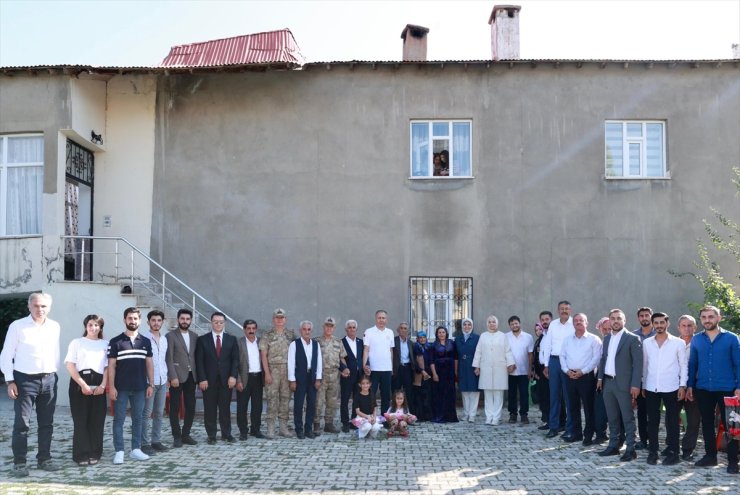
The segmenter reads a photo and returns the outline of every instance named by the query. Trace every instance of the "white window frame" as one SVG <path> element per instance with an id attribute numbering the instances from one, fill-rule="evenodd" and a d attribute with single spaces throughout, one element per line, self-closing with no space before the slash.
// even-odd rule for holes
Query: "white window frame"
<path id="1" fill-rule="evenodd" d="M 610 180 L 631 179 L 645 179 L 654 180 L 669 179 L 670 175 L 667 166 L 666 127 L 666 122 L 661 120 L 606 120 L 604 124 L 604 174 L 605 178 Z M 651 176 L 647 175 L 647 126 L 650 124 L 659 124 L 662 129 L 661 135 L 662 139 L 661 143 L 662 151 L 661 155 L 662 159 L 661 168 L 663 173 L 658 176 Z M 607 165 L 608 156 L 607 137 L 607 126 L 611 124 L 621 124 L 622 128 L 622 171 L 621 175 L 609 175 Z M 630 174 L 630 145 L 634 144 L 640 145 L 640 170 L 638 175 Z M 641 124 L 642 128 L 641 137 L 627 137 L 627 126 L 630 124 Z"/>
<path id="2" fill-rule="evenodd" d="M 8 154 L 9 150 L 8 141 L 11 138 L 34 137 L 43 137 L 43 133 L 17 133 L 13 134 L 4 134 L 0 135 L 0 231 L 0 237 L 36 236 L 41 235 L 43 214 L 39 211 L 39 232 L 35 233 L 21 234 L 7 234 L 7 230 L 8 170 L 9 168 L 32 167 L 44 167 L 44 162 L 22 163 L 8 163 Z"/>
<path id="3" fill-rule="evenodd" d="M 412 119 L 409 124 L 409 178 L 416 180 L 441 179 L 443 180 L 458 179 L 469 179 L 474 178 L 473 173 L 473 123 L 472 119 Z M 464 123 L 469 125 L 470 132 L 468 145 L 470 152 L 470 162 L 469 167 L 470 175 L 453 175 L 454 137 L 453 132 L 454 124 Z M 435 137 L 442 138 L 445 136 L 435 136 L 433 130 L 434 124 L 447 123 L 449 144 L 448 150 L 450 158 L 450 175 L 446 176 L 435 176 L 433 173 L 433 142 Z M 424 124 L 428 125 L 429 142 L 427 143 L 429 147 L 429 152 L 426 175 L 413 175 L 413 161 L 414 155 L 413 128 L 414 124 Z"/>
<path id="4" fill-rule="evenodd" d="M 411 334 L 415 336 L 420 331 L 426 331 L 429 341 L 435 341 L 435 330 L 437 326 L 442 325 L 447 327 L 450 337 L 454 336 L 456 331 L 455 322 L 467 317 L 472 319 L 473 311 L 473 277 L 433 276 L 411 276 L 409 280 L 409 321 Z M 442 292 L 434 292 L 434 282 L 443 282 L 447 281 L 447 290 Z M 414 295 L 414 282 L 423 284 L 423 294 L 420 298 Z M 463 288 L 464 293 L 455 294 L 455 282 L 467 282 L 467 286 Z M 446 302 L 443 314 L 436 314 L 436 303 L 440 301 Z M 419 314 L 415 314 L 415 308 Z"/>

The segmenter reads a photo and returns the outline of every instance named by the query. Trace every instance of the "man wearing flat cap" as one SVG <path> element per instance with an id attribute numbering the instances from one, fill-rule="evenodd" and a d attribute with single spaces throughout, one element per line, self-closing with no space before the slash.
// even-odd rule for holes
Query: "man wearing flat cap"
<path id="1" fill-rule="evenodd" d="M 294 435 L 288 428 L 290 392 L 288 380 L 288 348 L 291 342 L 295 340 L 295 331 L 286 328 L 286 314 L 284 309 L 278 307 L 273 313 L 272 321 L 273 325 L 272 329 L 266 333 L 259 343 L 260 354 L 263 368 L 267 402 L 268 407 L 266 417 L 268 438 L 274 438 L 276 430 L 276 424 L 279 419 L 279 435 L 285 437 L 290 437 Z"/>
<path id="2" fill-rule="evenodd" d="M 333 424 L 338 408 L 338 395 L 340 387 L 340 374 L 349 375 L 346 363 L 347 353 L 341 341 L 333 336 L 337 321 L 332 317 L 326 317 L 323 326 L 323 335 L 317 339 L 320 347 L 323 365 L 323 378 L 321 386 L 317 392 L 316 412 L 314 420 L 314 433 L 318 434 L 320 430 L 321 412 L 325 410 L 324 418 L 325 422 L 324 431 L 328 433 L 339 433 L 339 429 Z"/>

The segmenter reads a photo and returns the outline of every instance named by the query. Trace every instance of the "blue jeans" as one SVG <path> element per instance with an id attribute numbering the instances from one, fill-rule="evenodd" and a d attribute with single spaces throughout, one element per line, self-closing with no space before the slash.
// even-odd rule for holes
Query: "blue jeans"
<path id="1" fill-rule="evenodd" d="M 50 450 L 53 431 L 53 419 L 57 396 L 57 386 L 58 378 L 55 372 L 45 376 L 29 375 L 14 370 L 13 374 L 18 392 L 18 396 L 14 402 L 15 417 L 12 438 L 12 447 L 14 458 L 14 464 L 25 464 L 27 460 L 28 444 L 28 435 L 32 411 L 35 404 L 38 430 L 38 452 L 36 456 L 38 462 L 42 462 L 51 458 Z"/>
<path id="2" fill-rule="evenodd" d="M 145 403 L 142 418 L 143 422 L 141 439 L 143 445 L 151 445 L 151 443 L 161 443 L 161 430 L 167 391 L 167 386 L 163 384 L 161 385 L 155 385 L 152 396 L 145 399 Z M 150 427 L 151 429 L 151 437 L 150 434 Z M 150 418 L 153 414 L 153 418 Z"/>
<path id="3" fill-rule="evenodd" d="M 371 385 L 373 394 L 377 396 L 378 388 L 380 388 L 381 405 L 381 413 L 385 413 L 390 406 L 391 396 L 392 371 L 371 371 Z"/>
<path id="4" fill-rule="evenodd" d="M 570 403 L 567 390 L 567 376 L 562 372 L 559 357 L 552 356 L 549 361 L 550 408 L 549 425 L 549 430 L 558 430 L 560 426 L 560 421 L 561 399 L 565 401 L 566 412 L 565 435 L 573 435 L 573 421 Z"/>
<path id="5" fill-rule="evenodd" d="M 131 406 L 132 432 L 131 449 L 141 449 L 142 423 L 143 411 L 146 394 L 146 390 L 134 391 L 130 391 L 118 390 L 118 395 L 114 405 L 113 436 L 114 446 L 115 452 L 124 451 L 123 426 L 126 415 L 127 407 L 130 401 Z"/>

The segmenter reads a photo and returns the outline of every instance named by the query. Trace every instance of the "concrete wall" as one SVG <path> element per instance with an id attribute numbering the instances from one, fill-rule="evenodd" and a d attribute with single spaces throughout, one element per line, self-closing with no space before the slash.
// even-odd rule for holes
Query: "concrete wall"
<path id="1" fill-rule="evenodd" d="M 645 303 L 676 316 L 687 311 L 685 301 L 702 299 L 695 281 L 671 277 L 667 270 L 692 271 L 696 239 L 703 236 L 701 218 L 710 218 L 710 205 L 732 214 L 740 211 L 729 171 L 740 155 L 740 81 L 736 68 L 645 67 L 586 64 L 583 68 L 454 66 L 349 67 L 317 68 L 302 71 L 168 77 L 160 80 L 152 248 L 165 265 L 238 319 L 253 317 L 266 326 L 273 308 L 285 307 L 293 327 L 304 317 L 319 323 L 327 315 L 358 319 L 362 328 L 371 326 L 375 308 L 388 308 L 392 325 L 409 316 L 408 276 L 469 276 L 474 278 L 474 314 L 481 331 L 486 314 L 521 315 L 527 322 L 565 297 L 594 321 L 614 306 L 626 309 L 629 326 L 638 326 L 633 312 Z M 416 118 L 465 118 L 473 120 L 473 180 L 409 180 L 409 120 Z M 604 121 L 608 119 L 666 119 L 670 180 L 604 180 Z"/>
<path id="2" fill-rule="evenodd" d="M 91 140 L 91 130 L 102 136 L 104 143 L 107 138 L 106 129 L 106 80 L 81 78 L 70 78 L 70 91 L 72 103 L 72 129 L 87 141 Z M 88 143 L 79 143 L 88 148 Z"/>

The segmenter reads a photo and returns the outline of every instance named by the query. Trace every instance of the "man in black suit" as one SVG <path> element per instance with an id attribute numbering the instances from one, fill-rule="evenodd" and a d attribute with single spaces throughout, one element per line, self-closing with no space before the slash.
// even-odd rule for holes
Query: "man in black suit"
<path id="1" fill-rule="evenodd" d="M 238 343 L 235 337 L 224 332 L 226 321 L 225 315 L 220 312 L 214 312 L 211 317 L 212 331 L 198 338 L 196 348 L 196 371 L 200 388 L 203 394 L 204 412 L 204 421 L 209 444 L 215 444 L 217 428 L 216 418 L 218 412 L 218 421 L 220 425 L 222 439 L 230 443 L 236 442 L 231 433 L 231 424 L 230 405 L 232 390 L 235 386 L 237 381 L 239 361 Z"/>
<path id="2" fill-rule="evenodd" d="M 633 404 L 641 390 L 642 382 L 643 356 L 642 346 L 639 337 L 635 334 L 625 330 L 625 313 L 619 309 L 612 309 L 609 314 L 612 332 L 605 337 L 602 348 L 602 355 L 598 370 L 597 390 L 603 390 L 603 397 L 609 423 L 609 443 L 606 449 L 598 453 L 601 456 L 619 455 L 619 438 L 623 431 L 626 438 L 627 449 L 619 460 L 630 461 L 636 458 L 635 445 L 635 419 L 633 411 Z"/>
<path id="3" fill-rule="evenodd" d="M 397 328 L 397 335 L 394 339 L 394 346 L 392 350 L 392 376 L 393 392 L 403 389 L 406 395 L 406 399 L 408 404 L 414 403 L 411 397 L 414 374 L 414 368 L 415 360 L 413 348 L 413 344 L 408 337 L 409 329 L 408 323 L 402 321 Z"/>
<path id="4" fill-rule="evenodd" d="M 357 331 L 357 322 L 354 320 L 348 320 L 345 325 L 345 330 L 346 336 L 341 340 L 346 352 L 346 366 L 340 364 L 340 417 L 342 424 L 342 432 L 349 432 L 351 425 L 350 421 L 353 416 L 349 408 L 349 401 L 355 392 L 358 381 L 364 375 L 362 363 L 362 354 L 364 347 L 363 340 L 356 337 Z"/>

